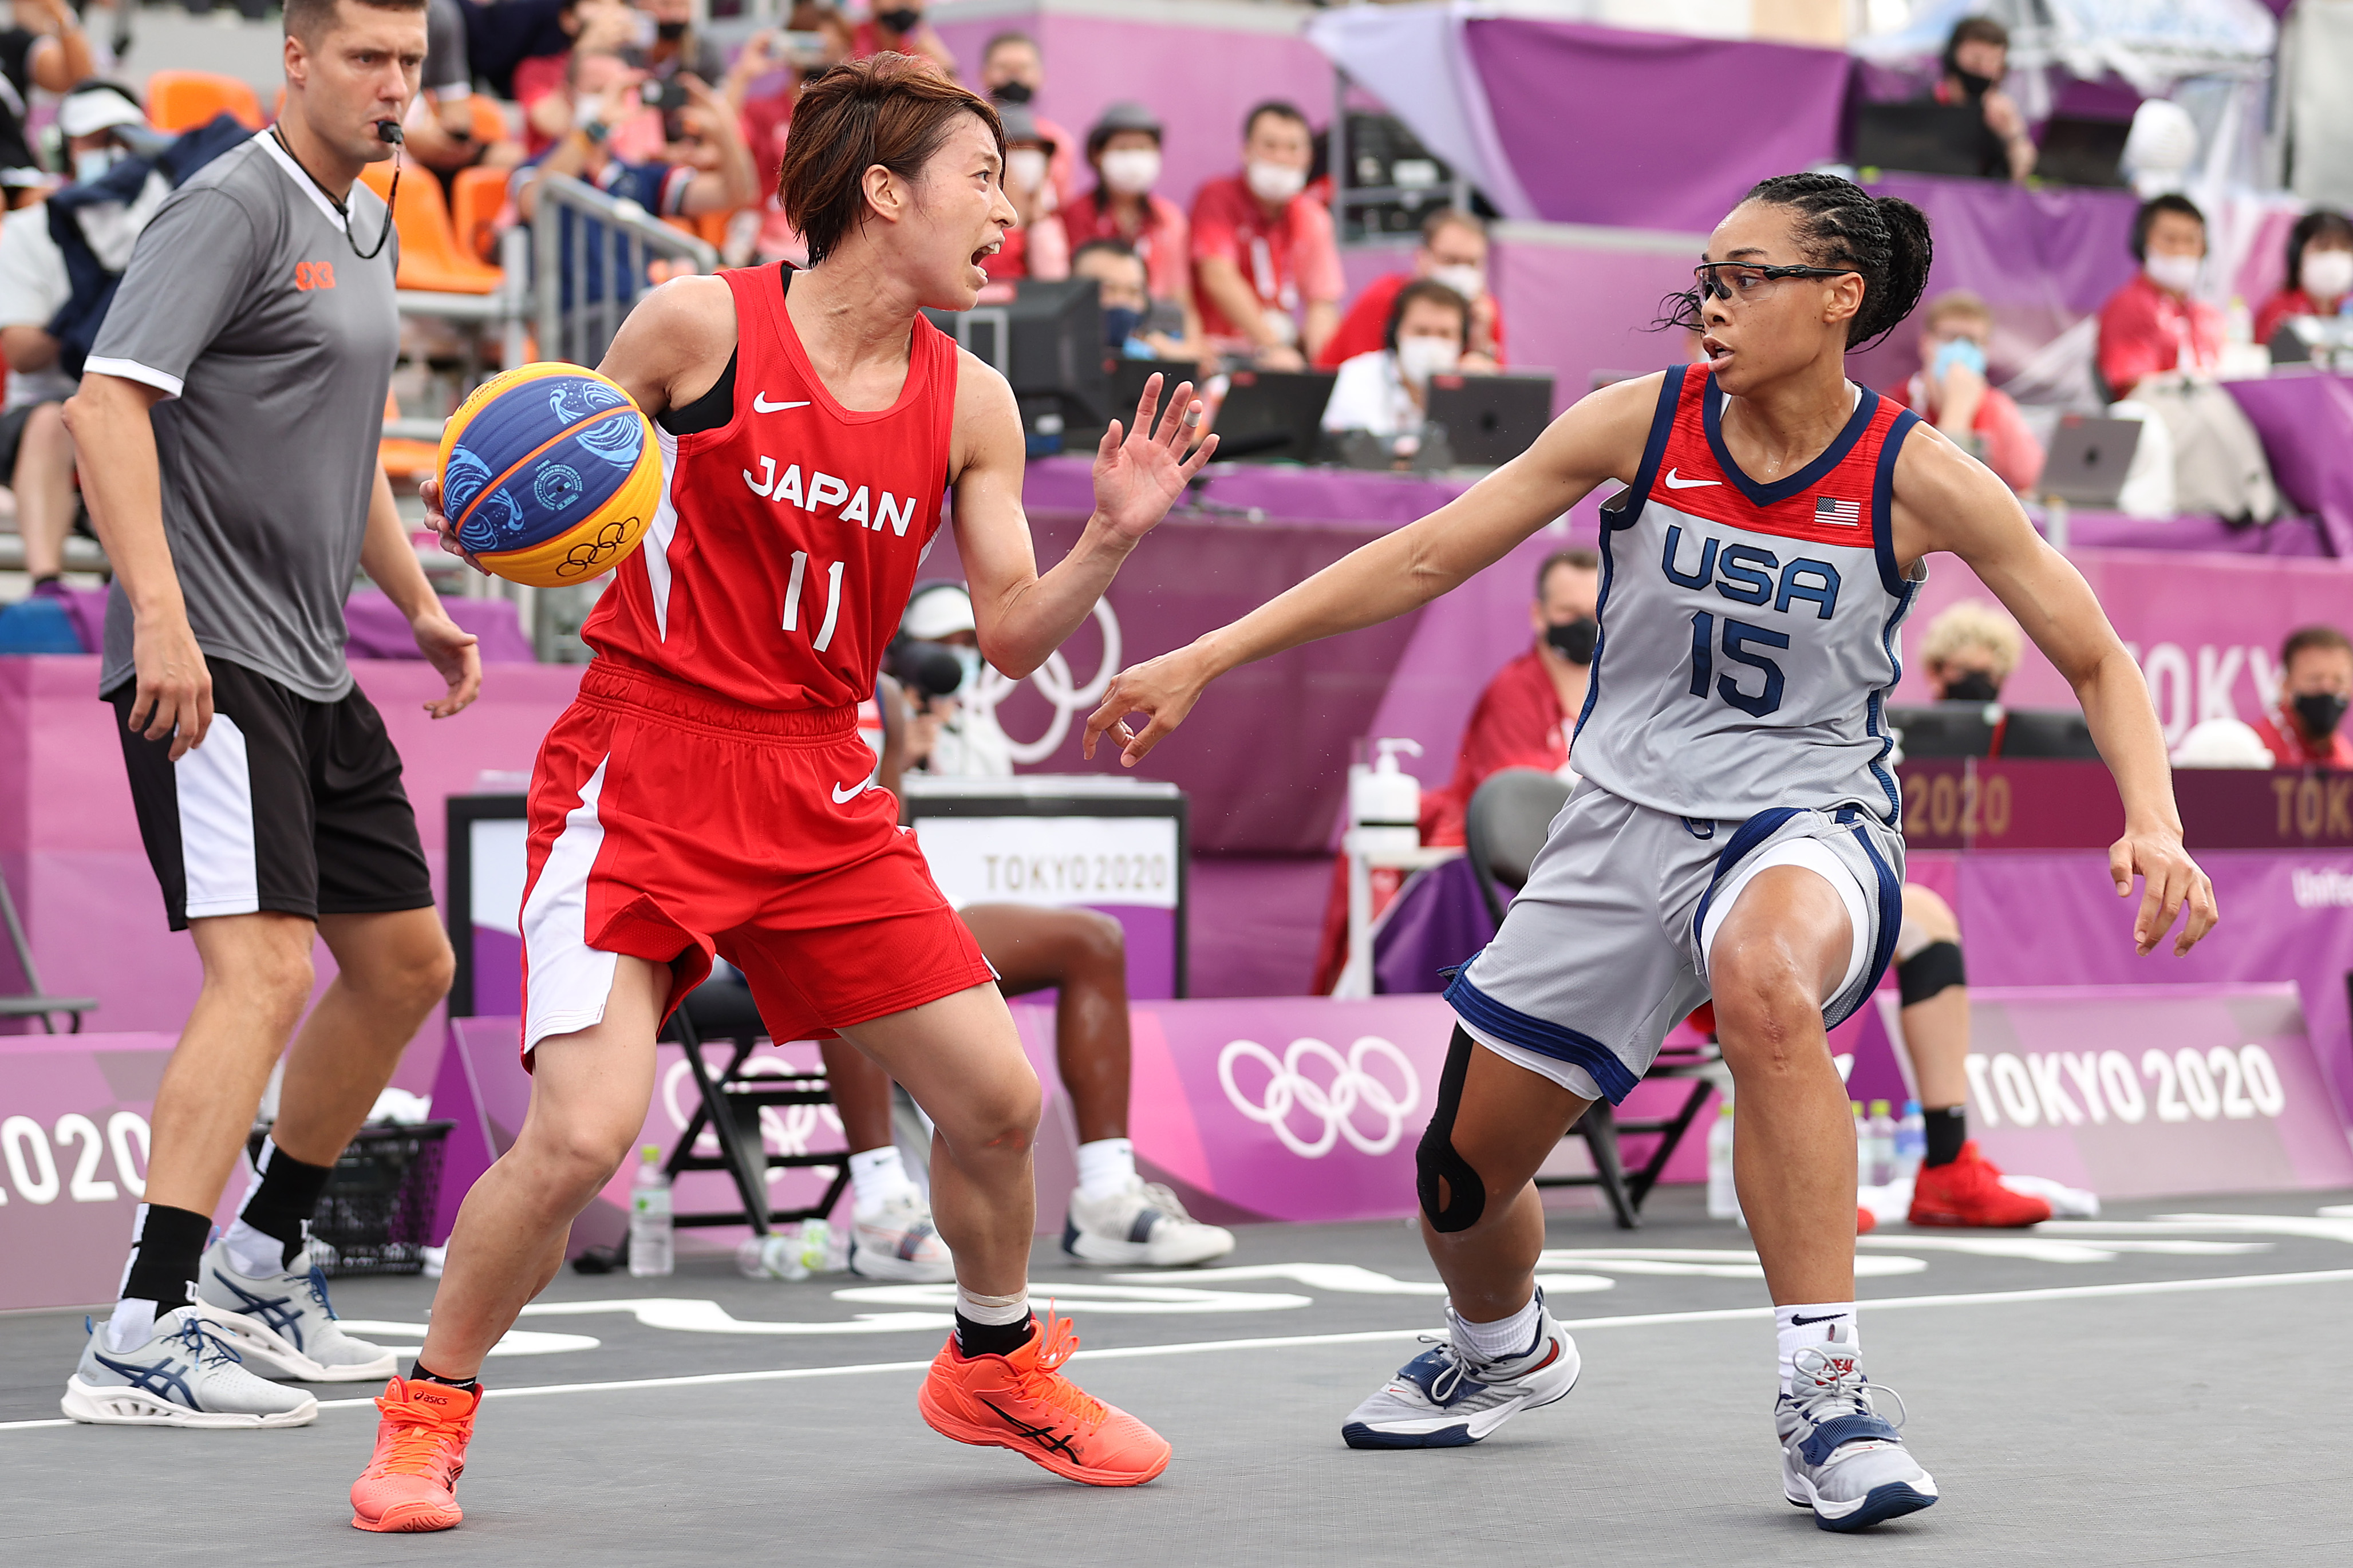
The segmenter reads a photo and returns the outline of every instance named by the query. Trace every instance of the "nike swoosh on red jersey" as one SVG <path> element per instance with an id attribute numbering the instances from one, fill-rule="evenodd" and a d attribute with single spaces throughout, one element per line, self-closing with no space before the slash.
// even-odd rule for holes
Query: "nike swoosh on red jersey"
<path id="1" fill-rule="evenodd" d="M 871 782 L 861 782 L 849 787 L 846 794 L 844 785 L 837 784 L 832 787 L 832 798 L 836 804 L 845 804 L 871 786 Z"/>
<path id="2" fill-rule="evenodd" d="M 770 402 L 766 400 L 765 393 L 755 393 L 753 405 L 755 412 L 763 413 L 789 410 L 809 405 L 808 400 Z"/>
<path id="3" fill-rule="evenodd" d="M 1677 489 L 1707 486 L 1719 486 L 1725 481 L 1681 478 L 1675 468 L 1671 468 L 1663 478 L 1668 488 Z"/>

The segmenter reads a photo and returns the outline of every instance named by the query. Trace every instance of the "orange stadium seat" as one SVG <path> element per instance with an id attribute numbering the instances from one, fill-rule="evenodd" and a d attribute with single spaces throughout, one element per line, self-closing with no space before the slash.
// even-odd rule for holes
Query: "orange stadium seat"
<path id="1" fill-rule="evenodd" d="M 413 486 L 416 481 L 433 473 L 438 461 L 438 444 L 390 436 L 380 439 L 380 461 L 395 486 Z M 384 416 L 386 420 L 400 418 L 401 411 L 396 395 L 388 391 Z"/>
<path id="2" fill-rule="evenodd" d="M 224 110 L 232 114 L 242 123 L 258 131 L 263 124 L 260 102 L 253 88 L 242 80 L 215 73 L 181 70 L 158 70 L 148 81 L 148 117 L 158 130 L 174 133 L 206 123 Z"/>
<path id="3" fill-rule="evenodd" d="M 496 221 L 507 204 L 510 170 L 473 167 L 459 171 L 453 184 L 449 214 L 457 243 L 466 253 L 485 263 L 495 261 L 498 246 Z"/>
<path id="4" fill-rule="evenodd" d="M 487 265 L 459 245 L 438 181 L 429 171 L 410 166 L 399 184 L 393 216 L 400 236 L 400 260 L 396 281 L 400 289 L 454 293 L 488 294 L 499 288 L 503 275 L 498 268 Z M 368 165 L 362 176 L 380 197 L 392 194 L 390 162 Z"/>

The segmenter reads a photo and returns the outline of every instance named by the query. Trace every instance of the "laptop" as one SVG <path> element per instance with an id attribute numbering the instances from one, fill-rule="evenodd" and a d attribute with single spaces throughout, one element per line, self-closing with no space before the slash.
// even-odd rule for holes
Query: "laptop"
<path id="1" fill-rule="evenodd" d="M 1886 723 L 1899 734 L 1903 756 L 1907 761 L 1944 758 L 1981 757 L 1989 755 L 2002 710 L 1998 705 L 1978 701 L 1942 701 L 1917 705 L 1890 705 L 1884 710 Z"/>
<path id="2" fill-rule="evenodd" d="M 1212 429 L 1219 437 L 1218 460 L 1313 462 L 1318 454 L 1323 415 L 1335 380 L 1335 372 L 1276 372 L 1244 369 L 1230 373 L 1228 391 L 1216 412 Z"/>
<path id="3" fill-rule="evenodd" d="M 2049 442 L 2046 460 L 2037 488 L 2042 494 L 2077 505 L 2096 508 L 2113 507 L 2120 494 L 2141 435 L 2140 421 L 2073 414 L 2063 415 Z"/>
<path id="4" fill-rule="evenodd" d="M 1428 395 L 1427 420 L 1444 430 L 1453 464 L 1490 468 L 1512 460 L 1528 448 L 1551 421 L 1555 378 L 1549 374 L 1504 374 L 1432 376 Z"/>
<path id="5" fill-rule="evenodd" d="M 1986 167 L 1990 149 L 1999 149 L 1986 127 L 1981 108 L 1972 104 L 1940 104 L 1930 100 L 1887 103 L 1862 103 L 1856 109 L 1849 162 L 1860 168 L 1883 168 L 1934 174 L 1982 177 L 1994 172 Z"/>
<path id="6" fill-rule="evenodd" d="M 2044 125 L 2033 174 L 2045 183 L 2084 187 L 2121 187 L 2126 184 L 2120 166 L 2131 122 L 2053 115 Z"/>

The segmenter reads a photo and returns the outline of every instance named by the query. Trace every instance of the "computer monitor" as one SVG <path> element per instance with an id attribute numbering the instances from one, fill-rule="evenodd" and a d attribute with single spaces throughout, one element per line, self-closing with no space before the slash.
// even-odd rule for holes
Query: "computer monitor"
<path id="1" fill-rule="evenodd" d="M 1066 442 L 1092 441 L 1119 412 L 1113 405 L 1105 363 L 1105 343 L 1096 281 L 1091 278 L 1054 281 L 1022 279 L 1011 281 L 1012 298 L 958 312 L 926 309 L 923 313 L 970 352 L 1005 374 L 1017 397 L 1025 427 L 1031 435 L 1061 435 Z"/>
<path id="2" fill-rule="evenodd" d="M 1998 754 L 2004 759 L 2050 759 L 2097 761 L 2101 757 L 2083 713 L 2073 710 L 2008 710 Z"/>
<path id="3" fill-rule="evenodd" d="M 2045 464 L 2036 487 L 2040 493 L 2074 504 L 2097 508 L 2114 506 L 2121 492 L 2142 433 L 2140 421 L 2069 414 L 2062 416 L 2049 444 Z"/>
<path id="4" fill-rule="evenodd" d="M 1550 422 L 1555 383 L 1549 372 L 1523 374 L 1432 376 L 1429 391 L 1427 415 L 1429 422 L 1444 429 L 1454 463 L 1468 466 L 1496 466 L 1516 458 L 1530 447 Z"/>
<path id="5" fill-rule="evenodd" d="M 2131 122 L 2055 115 L 2044 124 L 2033 173 L 2045 183 L 2086 187 L 2120 187 L 2126 184 L 2120 166 Z"/>
<path id="6" fill-rule="evenodd" d="M 1903 756 L 1907 760 L 1987 756 L 2003 711 L 1999 705 L 1978 701 L 1951 701 L 1915 705 L 1890 706 L 1885 710 L 1885 722 L 1898 734 Z"/>
<path id="7" fill-rule="evenodd" d="M 1889 103 L 1862 103 L 1856 110 L 1849 162 L 1860 168 L 1883 168 L 1926 174 L 1977 177 L 1995 174 L 1988 165 L 1989 147 L 1999 149 L 1985 124 L 1981 108 L 1967 104 L 1945 105 L 1928 100 Z"/>
<path id="8" fill-rule="evenodd" d="M 1230 373 L 1229 388 L 1216 414 L 1212 430 L 1219 436 L 1218 460 L 1311 462 L 1316 458 L 1320 443 L 1322 417 L 1336 376 L 1327 372 L 1272 372 L 1244 369 Z"/>

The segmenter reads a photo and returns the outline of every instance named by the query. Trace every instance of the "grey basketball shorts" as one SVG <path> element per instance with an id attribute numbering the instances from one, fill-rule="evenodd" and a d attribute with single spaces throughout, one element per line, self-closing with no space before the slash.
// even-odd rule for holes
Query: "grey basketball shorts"
<path id="1" fill-rule="evenodd" d="M 1772 808 L 1743 822 L 1689 819 L 1632 804 L 1586 781 L 1565 805 L 1494 939 L 1465 965 L 1444 994 L 1468 1034 L 1500 1055 L 1586 1098 L 1621 1102 L 1649 1068 L 1672 1026 L 1711 995 L 1705 960 L 1716 930 L 1750 878 L 1771 865 L 1799 865 L 1820 871 L 1846 902 L 1856 938 L 1844 977 L 1823 1005 L 1825 1026 L 1834 1026 L 1862 1006 L 1889 963 L 1901 924 L 1904 847 L 1900 834 L 1859 806 Z"/>

